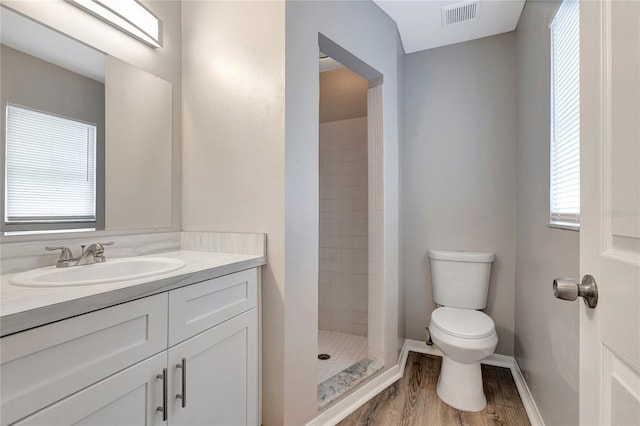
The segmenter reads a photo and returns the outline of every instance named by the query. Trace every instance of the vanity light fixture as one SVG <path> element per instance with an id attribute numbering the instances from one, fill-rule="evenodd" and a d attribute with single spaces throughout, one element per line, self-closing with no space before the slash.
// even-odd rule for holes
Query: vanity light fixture
<path id="1" fill-rule="evenodd" d="M 69 2 L 92 14 L 100 19 L 145 43 L 155 48 L 160 47 L 161 43 L 161 21 L 136 0 L 66 0 Z"/>

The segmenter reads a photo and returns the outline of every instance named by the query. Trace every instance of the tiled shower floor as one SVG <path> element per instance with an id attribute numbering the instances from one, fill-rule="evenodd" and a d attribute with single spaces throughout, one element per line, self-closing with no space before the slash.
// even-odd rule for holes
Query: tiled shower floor
<path id="1" fill-rule="evenodd" d="M 367 337 L 359 336 L 336 332 L 323 330 L 319 330 L 318 343 L 318 353 L 328 353 L 332 357 L 328 360 L 318 360 L 317 383 L 321 383 L 350 366 L 367 357 Z"/>

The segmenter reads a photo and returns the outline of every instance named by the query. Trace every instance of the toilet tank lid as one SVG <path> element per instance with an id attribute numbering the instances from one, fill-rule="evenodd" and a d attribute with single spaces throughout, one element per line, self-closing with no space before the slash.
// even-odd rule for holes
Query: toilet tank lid
<path id="1" fill-rule="evenodd" d="M 488 252 L 459 251 L 438 250 L 429 250 L 429 258 L 437 260 L 465 262 L 473 262 L 477 263 L 494 262 L 494 253 Z"/>

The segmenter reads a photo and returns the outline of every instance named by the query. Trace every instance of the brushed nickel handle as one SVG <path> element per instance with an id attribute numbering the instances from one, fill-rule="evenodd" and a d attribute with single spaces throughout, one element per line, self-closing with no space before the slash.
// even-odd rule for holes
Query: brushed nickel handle
<path id="1" fill-rule="evenodd" d="M 176 364 L 176 368 L 181 369 L 181 377 L 182 381 L 181 386 L 181 393 L 176 394 L 176 398 L 181 400 L 181 404 L 182 408 L 185 408 L 187 403 L 186 393 L 187 379 L 187 371 L 186 358 L 182 358 L 181 362 L 180 364 Z"/>
<path id="2" fill-rule="evenodd" d="M 597 285 L 594 277 L 588 274 L 583 277 L 581 284 L 578 284 L 573 278 L 556 278 L 553 282 L 553 286 L 554 296 L 559 299 L 573 301 L 579 297 L 583 297 L 585 303 L 588 307 L 593 309 L 597 306 L 598 298 L 598 294 Z"/>
<path id="3" fill-rule="evenodd" d="M 168 393 L 167 369 L 168 368 L 163 368 L 162 374 L 159 374 L 155 377 L 162 380 L 163 391 L 162 398 L 162 406 L 157 406 L 157 411 L 162 412 L 163 422 L 166 422 L 168 417 L 167 405 Z"/>
<path id="4" fill-rule="evenodd" d="M 47 246 L 44 250 L 50 251 L 61 250 L 59 261 L 70 260 L 74 257 L 71 251 L 68 247 L 63 246 L 55 247 L 51 247 Z"/>

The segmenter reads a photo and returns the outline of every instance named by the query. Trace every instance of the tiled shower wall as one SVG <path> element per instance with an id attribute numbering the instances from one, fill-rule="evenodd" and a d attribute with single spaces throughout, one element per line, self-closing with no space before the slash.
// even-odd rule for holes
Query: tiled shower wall
<path id="1" fill-rule="evenodd" d="M 368 329 L 368 215 L 368 172 L 367 117 L 325 123 L 321 123 L 319 133 L 320 167 L 319 284 L 319 329 L 366 336 Z"/>
<path id="2" fill-rule="evenodd" d="M 385 303 L 384 280 L 384 180 L 383 155 L 382 84 L 368 88 L 367 100 L 368 132 L 368 188 L 369 210 L 368 215 L 369 254 L 368 275 L 369 284 L 368 303 L 368 323 L 369 332 L 368 341 L 369 349 L 368 353 L 369 358 L 383 362 L 385 358 L 384 350 L 385 344 L 385 338 L 384 307 Z"/>

